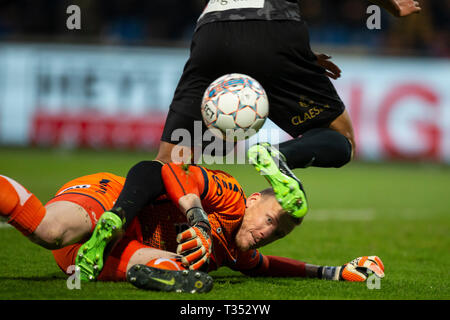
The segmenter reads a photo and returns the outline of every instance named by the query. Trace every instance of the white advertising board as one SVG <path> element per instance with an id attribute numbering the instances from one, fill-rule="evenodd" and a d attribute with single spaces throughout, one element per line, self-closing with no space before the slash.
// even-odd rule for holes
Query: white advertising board
<path id="1" fill-rule="evenodd" d="M 80 46 L 15 45 L 0 45 L 0 144 L 18 145 L 39 144 L 70 144 L 74 146 L 109 147 L 155 147 L 159 140 L 164 120 L 176 86 L 189 53 L 187 49 L 149 48 L 129 48 Z M 342 77 L 334 83 L 352 118 L 357 140 L 358 157 L 371 160 L 398 159 L 423 160 L 450 163 L 450 60 L 398 58 L 335 56 L 334 60 L 343 70 Z M 276 127 L 269 121 L 264 128 L 269 130 Z M 283 133 L 277 136 L 282 141 L 290 138 Z M 105 132 L 113 132 L 109 137 Z"/>

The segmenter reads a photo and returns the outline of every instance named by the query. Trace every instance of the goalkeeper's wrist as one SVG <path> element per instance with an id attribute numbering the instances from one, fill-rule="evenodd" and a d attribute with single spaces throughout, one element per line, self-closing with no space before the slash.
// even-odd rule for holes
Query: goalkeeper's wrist
<path id="1" fill-rule="evenodd" d="M 206 213 L 202 208 L 198 207 L 192 207 L 186 211 L 186 215 L 188 222 L 190 226 L 194 226 L 202 228 L 205 232 L 209 233 L 211 229 L 211 226 L 209 222 L 208 217 Z"/>

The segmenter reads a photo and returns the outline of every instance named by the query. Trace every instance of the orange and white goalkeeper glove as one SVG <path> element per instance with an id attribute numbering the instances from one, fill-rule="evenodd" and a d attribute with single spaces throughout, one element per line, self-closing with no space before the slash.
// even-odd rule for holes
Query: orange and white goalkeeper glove
<path id="1" fill-rule="evenodd" d="M 384 277 L 384 266 L 381 260 L 378 256 L 363 256 L 355 259 L 341 267 L 342 268 L 339 273 L 339 280 L 350 281 L 360 281 L 358 282 L 366 281 L 370 274 L 374 273 L 377 277 L 382 278 Z"/>
<path id="2" fill-rule="evenodd" d="M 197 270 L 202 267 L 207 268 L 212 250 L 211 227 L 206 217 L 207 217 L 206 213 L 200 208 L 191 208 L 187 213 L 188 220 L 192 226 L 192 227 L 177 235 L 177 241 L 179 244 L 177 247 L 177 253 L 183 256 L 181 260 L 183 265 L 192 270 Z"/>
<path id="3" fill-rule="evenodd" d="M 359 257 L 344 265 L 340 267 L 322 267 L 321 274 L 322 272 L 322 278 L 330 280 L 336 280 L 357 282 L 361 282 L 366 281 L 371 274 L 375 274 L 379 278 L 384 278 L 384 266 L 381 260 L 378 256 L 362 256 L 364 257 Z"/>

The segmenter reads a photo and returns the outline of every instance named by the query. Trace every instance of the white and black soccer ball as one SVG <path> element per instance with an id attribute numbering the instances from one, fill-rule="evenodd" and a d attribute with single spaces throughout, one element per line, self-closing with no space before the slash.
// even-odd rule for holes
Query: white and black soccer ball
<path id="1" fill-rule="evenodd" d="M 204 122 L 207 128 L 211 130 L 213 134 L 225 140 L 231 140 L 235 141 L 247 139 L 258 131 L 263 125 L 269 113 L 269 102 L 265 91 L 259 82 L 249 76 L 242 74 L 234 73 L 225 75 L 212 82 L 205 92 L 202 100 L 201 111 Z"/>

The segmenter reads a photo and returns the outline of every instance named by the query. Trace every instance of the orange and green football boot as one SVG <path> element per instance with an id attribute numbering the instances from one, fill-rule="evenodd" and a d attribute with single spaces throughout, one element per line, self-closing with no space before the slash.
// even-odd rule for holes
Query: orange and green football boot
<path id="1" fill-rule="evenodd" d="M 121 218 L 115 213 L 107 211 L 102 214 L 96 226 L 90 239 L 81 246 L 78 251 L 75 263 L 77 270 L 79 267 L 80 273 L 80 279 L 83 281 L 95 281 L 103 268 L 106 257 L 115 242 L 120 236 L 122 232 L 123 222 Z"/>

